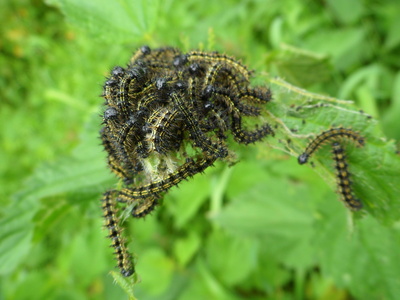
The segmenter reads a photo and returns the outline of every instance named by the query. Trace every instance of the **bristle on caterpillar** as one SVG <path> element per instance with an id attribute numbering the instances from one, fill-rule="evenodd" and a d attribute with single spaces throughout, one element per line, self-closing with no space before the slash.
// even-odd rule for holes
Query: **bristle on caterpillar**
<path id="1" fill-rule="evenodd" d="M 109 234 L 108 236 L 111 240 L 111 246 L 114 248 L 118 266 L 122 275 L 126 277 L 131 276 L 135 271 L 134 266 L 131 260 L 131 256 L 128 251 L 126 246 L 125 241 L 121 236 L 121 230 L 118 224 L 118 219 L 116 215 L 116 205 L 114 201 L 114 198 L 111 192 L 106 192 L 102 200 L 102 205 L 104 221 L 105 226 L 107 229 Z"/>
<path id="2" fill-rule="evenodd" d="M 356 132 L 351 129 L 345 128 L 339 127 L 341 128 L 333 128 L 329 130 L 325 131 L 320 134 L 314 139 L 311 141 L 305 150 L 298 158 L 298 164 L 305 164 L 313 153 L 321 146 L 326 143 L 330 141 L 336 141 L 340 140 L 344 138 L 354 141 L 358 146 L 364 146 L 364 138 Z"/>

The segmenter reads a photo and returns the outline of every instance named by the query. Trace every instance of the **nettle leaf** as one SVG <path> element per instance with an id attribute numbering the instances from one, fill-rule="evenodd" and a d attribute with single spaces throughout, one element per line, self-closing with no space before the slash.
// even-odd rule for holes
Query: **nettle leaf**
<path id="1" fill-rule="evenodd" d="M 315 199 L 310 192 L 308 187 L 304 184 L 300 186 L 280 176 L 271 176 L 266 182 L 262 183 L 258 182 L 246 191 L 233 198 L 231 203 L 227 205 L 221 213 L 212 220 L 232 234 L 250 238 L 256 238 L 263 242 L 264 246 L 268 245 L 268 252 L 273 256 L 279 257 L 281 261 L 291 266 L 307 267 L 311 265 L 313 254 L 311 250 L 311 240 L 313 233 L 313 226 L 314 216 L 312 208 L 313 202 L 309 199 Z M 237 180 L 232 178 L 234 185 Z"/>
<path id="2" fill-rule="evenodd" d="M 113 277 L 115 281 L 125 292 L 128 297 L 129 300 L 135 300 L 137 299 L 134 294 L 134 290 L 133 287 L 137 280 L 136 273 L 134 276 L 130 277 L 125 277 L 118 272 L 112 271 L 111 274 Z"/>
<path id="3" fill-rule="evenodd" d="M 369 50 L 372 48 L 371 43 L 367 43 L 367 31 L 365 27 L 359 26 L 361 27 L 349 28 L 351 27 L 343 28 L 335 28 L 318 31 L 304 39 L 303 42 L 306 48 L 318 53 L 323 53 L 331 57 L 331 62 L 336 68 L 341 70 L 346 68 L 349 66 L 362 61 L 363 58 L 369 54 Z M 310 68 L 309 72 L 313 70 Z"/>
<path id="4" fill-rule="evenodd" d="M 358 299 L 377 299 L 381 298 L 388 299 L 396 299 L 400 292 L 400 256 L 398 250 L 400 246 L 400 233 L 398 228 L 390 228 L 378 223 L 372 216 L 367 216 L 355 224 L 353 228 L 349 228 L 348 223 L 344 222 L 343 218 L 339 215 L 327 211 L 317 224 L 319 229 L 316 233 L 316 245 L 318 249 L 318 256 L 322 272 L 327 277 L 333 277 L 338 287 L 347 287 Z"/>
<path id="5" fill-rule="evenodd" d="M 98 191 L 104 190 L 102 187 L 104 183 L 112 183 L 112 175 L 107 171 L 105 163 L 101 163 L 105 156 L 102 153 L 98 156 L 87 157 L 83 160 L 74 158 L 62 158 L 54 164 L 39 167 L 27 188 L 21 193 L 21 197 L 25 197 L 35 199 L 40 199 L 46 197 L 84 189 L 87 188 L 92 188 Z"/>
<path id="6" fill-rule="evenodd" d="M 138 286 L 138 290 L 137 295 L 140 296 L 140 292 L 144 292 L 149 295 L 154 296 L 160 295 L 167 290 L 173 278 L 173 272 L 175 268 L 174 263 L 171 258 L 166 255 L 161 249 L 157 248 L 148 248 L 146 252 L 140 257 L 140 262 L 137 266 L 137 271 L 140 276 L 142 280 L 141 284 Z M 154 276 L 155 273 L 158 276 Z"/>
<path id="7" fill-rule="evenodd" d="M 348 225 L 354 215 L 341 204 L 333 199 L 340 197 L 332 192 L 336 189 L 335 177 L 330 146 L 322 147 L 313 158 L 314 168 L 332 189 L 329 193 L 313 194 L 312 188 L 297 184 L 283 175 L 290 175 L 298 180 L 302 179 L 298 170 L 306 166 L 292 166 L 288 163 L 276 162 L 277 167 L 265 167 L 264 174 L 262 164 L 241 163 L 235 166 L 239 171 L 233 171 L 228 187 L 241 193 L 236 195 L 229 193 L 233 200 L 212 220 L 233 234 L 258 237 L 263 243 L 267 256 L 280 260 L 283 265 L 305 269 L 315 264 L 321 266 L 323 274 L 334 279 L 337 286 L 347 288 L 360 298 L 381 297 L 395 298 L 398 293 L 399 281 L 398 252 L 399 232 L 397 226 L 391 227 L 393 223 L 399 220 L 399 182 L 400 159 L 392 142 L 387 141 L 378 127 L 375 120 L 353 108 L 350 102 L 313 94 L 289 85 L 278 78 L 272 81 L 276 102 L 270 104 L 270 110 L 266 116 L 276 124 L 276 139 L 266 139 L 265 144 L 259 146 L 260 153 L 258 160 L 271 160 L 271 147 L 287 153 L 286 160 L 292 156 L 297 157 L 305 148 L 310 138 L 332 127 L 343 126 L 359 131 L 366 139 L 366 147 L 358 148 L 346 142 L 347 159 L 353 176 L 355 194 L 364 202 L 364 210 L 360 213 L 355 213 L 353 228 Z M 376 282 L 384 281 L 379 289 L 374 289 Z M 320 184 L 313 189 L 323 188 Z M 246 178 L 241 174 L 249 174 Z"/>
<path id="8" fill-rule="evenodd" d="M 188 237 L 178 239 L 175 243 L 174 246 L 174 252 L 176 259 L 181 267 L 185 267 L 188 263 L 194 256 L 199 249 L 201 245 L 202 242 L 198 234 L 193 231 L 192 231 Z"/>
<path id="9" fill-rule="evenodd" d="M 0 226 L 1 230 L 0 237 L 0 274 L 7 274 L 13 271 L 17 267 L 30 251 L 32 245 L 33 227 L 32 219 L 35 213 L 38 209 L 37 203 L 30 201 L 17 201 L 15 199 L 9 207 L 2 209 L 4 216 L 0 221 Z"/>
<path id="10" fill-rule="evenodd" d="M 362 112 L 356 110 L 351 102 L 314 94 L 290 85 L 279 79 L 272 79 L 271 81 L 276 101 L 270 104 L 267 117 L 275 122 L 277 127 L 275 138 L 266 140 L 269 146 L 283 151 L 297 158 L 304 150 L 311 138 L 324 131 L 333 127 L 347 127 L 359 132 L 365 139 L 365 146 L 357 149 L 351 142 L 345 143 L 347 159 L 350 171 L 353 175 L 353 186 L 356 194 L 363 202 L 365 211 L 377 218 L 381 223 L 392 223 L 400 218 L 400 200 L 398 196 L 400 192 L 400 171 L 400 156 L 396 154 L 396 148 L 393 141 L 388 141 L 382 133 L 376 120 Z M 336 183 L 330 146 L 326 144 L 319 152 L 315 153 L 311 160 L 315 164 L 315 169 L 334 190 L 336 190 Z M 261 151 L 265 151 L 265 145 Z"/>
<path id="11" fill-rule="evenodd" d="M 360 0 L 353 0 L 351 3 L 351 9 L 349 9 L 348 2 L 344 0 L 328 0 L 327 2 L 327 6 L 330 7 L 332 12 L 335 16 L 335 18 L 339 20 L 339 22 L 344 23 L 354 23 L 360 19 L 363 15 L 365 12 L 365 8 L 363 4 Z"/>
<path id="12" fill-rule="evenodd" d="M 66 16 L 68 20 L 79 28 L 83 29 L 93 36 L 115 42 L 130 42 L 135 39 L 142 39 L 144 35 L 151 33 L 154 29 L 157 23 L 157 19 L 159 7 L 159 0 L 146 1 L 142 0 L 134 1 L 123 0 L 115 1 L 99 0 L 101 1 L 91 0 L 86 1 L 72 0 L 48 0 L 47 3 L 58 6 Z"/>
<path id="13" fill-rule="evenodd" d="M 384 130 L 389 136 L 394 137 L 398 142 L 400 139 L 400 132 L 398 124 L 398 121 L 400 113 L 400 72 L 397 73 L 394 79 L 394 86 L 393 91 L 391 97 L 392 100 L 389 108 L 386 113 L 382 118 L 383 126 L 384 126 Z"/>
<path id="14" fill-rule="evenodd" d="M 269 105 L 270 110 L 265 116 L 275 124 L 275 139 L 266 139 L 264 144 L 260 143 L 258 161 L 266 160 L 267 164 L 242 162 L 234 167 L 228 188 L 240 192 L 239 194 L 229 193 L 232 201 L 212 220 L 228 231 L 239 236 L 255 237 L 261 240 L 266 256 L 279 261 L 286 266 L 303 269 L 317 264 L 327 277 L 333 277 L 337 286 L 347 288 L 355 295 L 361 298 L 380 298 L 385 297 L 394 298 L 398 293 L 400 273 L 398 265 L 400 233 L 397 227 L 391 224 L 399 220 L 399 182 L 400 159 L 392 142 L 386 140 L 377 126 L 377 122 L 365 114 L 358 111 L 347 101 L 316 95 L 289 85 L 279 79 L 272 79 L 275 102 Z M 340 126 L 352 128 L 365 137 L 366 145 L 362 148 L 357 148 L 349 142 L 345 144 L 348 163 L 353 176 L 355 194 L 364 202 L 364 208 L 361 212 L 353 214 L 338 201 L 333 200 L 340 197 L 332 192 L 336 190 L 335 176 L 330 145 L 323 146 L 313 157 L 314 168 L 329 185 L 324 186 L 322 182 L 311 186 L 295 182 L 311 177 L 303 177 L 300 170 L 308 167 L 290 163 L 290 156 L 297 158 L 314 135 L 330 128 Z M 270 162 L 276 153 L 269 149 L 274 148 L 287 153 L 285 161 Z M 381 288 L 374 290 L 374 282 L 382 282 Z M 250 174 L 247 180 L 243 174 Z"/>
<path id="15" fill-rule="evenodd" d="M 194 280 L 190 280 L 187 284 L 187 288 L 184 290 L 179 299 L 208 299 L 235 300 L 240 298 L 235 295 L 233 291 L 224 286 L 214 275 L 208 267 L 203 259 L 199 258 L 196 262 L 196 271 L 195 275 Z"/>
<path id="16" fill-rule="evenodd" d="M 40 241 L 46 237 L 52 229 L 54 225 L 64 218 L 69 215 L 71 206 L 63 197 L 56 196 L 54 197 L 50 197 L 44 200 L 50 200 L 48 201 L 43 201 L 41 207 L 35 215 L 32 221 L 35 225 L 35 229 L 33 239 L 34 243 Z"/>
<path id="17" fill-rule="evenodd" d="M 193 179 L 188 182 L 184 182 L 180 184 L 178 188 L 174 188 L 169 192 L 164 200 L 170 203 L 167 208 L 174 217 L 174 221 L 177 228 L 182 228 L 195 216 L 199 209 L 202 204 L 208 199 L 211 190 L 209 180 L 206 176 L 196 175 Z"/>
<path id="18" fill-rule="evenodd" d="M 94 279 L 106 269 L 110 266 L 107 264 L 110 252 L 111 254 L 113 252 L 108 249 L 109 242 L 104 239 L 104 233 L 100 229 L 102 226 L 102 220 L 99 218 L 94 220 L 94 224 L 90 224 L 90 222 L 82 222 L 81 229 L 78 234 L 73 235 L 68 241 L 58 252 L 57 265 L 57 269 L 61 271 L 60 273 L 67 274 L 67 277 L 73 274 L 76 276 L 78 283 L 75 285 L 85 286 L 89 286 Z"/>
<path id="19" fill-rule="evenodd" d="M 233 236 L 228 234 L 222 230 L 215 229 L 209 237 L 206 247 L 206 256 L 207 262 L 215 276 L 225 284 L 231 286 L 237 284 L 248 276 L 249 276 L 250 272 L 256 268 L 258 255 L 259 245 L 256 239 L 243 237 Z"/>
<path id="20" fill-rule="evenodd" d="M 287 45 L 283 45 L 281 50 L 271 57 L 269 62 L 276 68 L 276 72 L 282 77 L 296 85 L 306 87 L 329 80 L 331 75 L 331 68 L 328 56 L 319 55 L 315 53 L 309 52 Z M 308 70 L 314 70 L 311 72 Z"/>
<path id="21" fill-rule="evenodd" d="M 76 149 L 71 157 L 61 157 L 57 161 L 39 166 L 31 177 L 26 181 L 24 189 L 14 195 L 14 199 L 10 206 L 4 209 L 5 218 L 1 219 L 2 230 L 0 238 L 0 263 L 0 271 L 9 272 L 26 256 L 33 242 L 37 242 L 45 235 L 49 225 L 55 222 L 58 218 L 66 213 L 72 202 L 67 203 L 63 195 L 68 194 L 81 193 L 76 197 L 70 199 L 80 198 L 73 203 L 81 205 L 87 200 L 92 200 L 92 197 L 83 196 L 85 191 L 94 194 L 98 194 L 115 181 L 106 167 L 105 156 L 98 144 L 96 136 L 92 134 L 92 139 L 85 139 Z M 62 197 L 58 200 L 41 202 L 41 198 Z M 89 130 L 94 129 L 89 126 Z"/>
<path id="22" fill-rule="evenodd" d="M 387 50 L 391 50 L 393 49 L 400 44 L 400 35 L 397 29 L 398 29 L 400 25 L 400 21 L 396 14 L 395 13 L 391 15 L 393 16 L 386 16 L 384 17 L 388 19 L 388 33 L 385 41 L 384 46 Z M 400 6 L 396 2 L 397 8 L 399 8 Z M 393 8 L 394 12 L 397 9 Z"/>

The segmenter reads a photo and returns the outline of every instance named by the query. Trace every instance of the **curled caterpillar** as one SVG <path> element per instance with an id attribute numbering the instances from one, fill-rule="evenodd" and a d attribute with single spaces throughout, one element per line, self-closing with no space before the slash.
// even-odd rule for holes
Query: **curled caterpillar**
<path id="1" fill-rule="evenodd" d="M 364 138 L 351 129 L 344 128 L 340 127 L 341 128 L 333 128 L 323 132 L 310 142 L 303 153 L 298 158 L 299 164 L 305 164 L 313 153 L 321 146 L 328 142 L 332 142 L 333 158 L 335 162 L 338 190 L 341 195 L 341 197 L 346 206 L 352 210 L 358 210 L 362 208 L 362 204 L 360 200 L 355 197 L 351 185 L 351 174 L 348 170 L 348 165 L 346 161 L 345 150 L 339 142 L 344 138 L 351 140 L 357 144 L 357 146 L 364 146 Z"/>

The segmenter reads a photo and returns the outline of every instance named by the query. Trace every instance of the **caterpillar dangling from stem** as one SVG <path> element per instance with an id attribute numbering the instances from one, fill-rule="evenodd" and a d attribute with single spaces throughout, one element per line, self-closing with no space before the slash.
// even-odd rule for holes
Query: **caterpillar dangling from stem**
<path id="1" fill-rule="evenodd" d="M 112 241 L 111 245 L 115 250 L 114 254 L 116 255 L 117 263 L 122 275 L 126 276 L 130 276 L 135 272 L 134 267 L 131 260 L 131 256 L 126 247 L 125 240 L 121 236 L 121 230 L 118 224 L 118 220 L 115 209 L 116 205 L 113 202 L 115 198 L 110 192 L 106 192 L 102 200 L 102 204 L 103 214 L 105 221 L 105 226 L 108 230 L 109 234 L 108 236 Z"/>

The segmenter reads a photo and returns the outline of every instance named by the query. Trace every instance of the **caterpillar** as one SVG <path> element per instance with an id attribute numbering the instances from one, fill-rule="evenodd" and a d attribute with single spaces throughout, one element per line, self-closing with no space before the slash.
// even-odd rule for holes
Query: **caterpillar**
<path id="1" fill-rule="evenodd" d="M 157 204 L 158 204 L 158 199 L 155 197 L 157 196 L 151 196 L 139 202 L 139 204 L 134 207 L 131 212 L 131 215 L 136 218 L 140 218 L 145 216 L 154 210 Z"/>
<path id="2" fill-rule="evenodd" d="M 102 202 L 103 215 L 105 222 L 104 221 L 105 226 L 108 230 L 109 234 L 108 236 L 111 240 L 111 246 L 114 248 L 117 261 L 117 266 L 119 267 L 121 274 L 127 277 L 131 275 L 135 272 L 134 267 L 131 260 L 131 256 L 128 251 L 126 246 L 125 241 L 121 236 L 121 230 L 118 224 L 118 219 L 116 216 L 116 211 L 115 207 L 114 198 L 111 192 L 106 192 L 103 197 Z"/>
<path id="3" fill-rule="evenodd" d="M 192 51 L 187 54 L 187 58 L 190 62 L 197 61 L 207 61 L 212 63 L 216 63 L 229 66 L 229 69 L 231 69 L 238 74 L 242 76 L 248 81 L 251 75 L 251 72 L 247 69 L 248 68 L 236 60 L 226 55 L 221 54 L 217 53 L 209 53 L 196 51 Z"/>
<path id="4" fill-rule="evenodd" d="M 204 171 L 207 167 L 212 165 L 217 158 L 201 158 L 196 161 L 190 158 L 188 159 L 186 163 L 173 172 L 168 175 L 163 179 L 154 182 L 137 188 L 125 188 L 118 192 L 119 194 L 117 199 L 121 202 L 128 202 L 134 199 L 144 200 L 152 195 L 156 195 L 159 193 L 167 191 L 170 188 L 178 184 L 183 180 L 200 172 Z"/>
<path id="5" fill-rule="evenodd" d="M 298 164 L 306 164 L 310 156 L 321 146 L 327 142 L 331 140 L 337 140 L 342 138 L 346 138 L 352 140 L 359 146 L 364 146 L 364 138 L 362 137 L 356 132 L 351 129 L 341 127 L 337 128 L 333 128 L 329 130 L 325 131 L 320 134 L 313 140 L 309 144 L 306 148 L 304 152 L 298 157 Z"/>
<path id="6" fill-rule="evenodd" d="M 225 146 L 214 143 L 199 129 L 198 123 L 193 119 L 193 115 L 189 112 L 183 101 L 177 93 L 173 93 L 171 96 L 185 117 L 185 121 L 188 126 L 188 129 L 193 138 L 195 142 L 194 144 L 199 147 L 210 156 L 216 156 L 222 158 L 226 157 L 229 154 Z"/>
<path id="7" fill-rule="evenodd" d="M 348 170 L 348 166 L 345 157 L 346 159 L 345 153 L 343 148 L 339 142 L 333 142 L 332 145 L 333 153 L 333 157 L 335 161 L 335 165 L 337 172 L 337 178 L 338 190 L 342 197 L 342 199 L 346 205 L 348 207 L 353 210 L 358 210 L 362 208 L 362 204 L 360 200 L 355 197 L 351 186 L 351 182 L 350 178 L 351 174 Z"/>
<path id="8" fill-rule="evenodd" d="M 345 151 L 339 141 L 344 138 L 354 141 L 359 146 L 364 146 L 364 138 L 351 129 L 339 127 L 341 128 L 333 128 L 323 132 L 310 142 L 303 153 L 298 158 L 299 164 L 305 164 L 313 153 L 321 146 L 327 142 L 332 141 L 333 157 L 335 164 L 338 190 L 345 205 L 352 210 L 358 210 L 362 208 L 362 202 L 355 197 L 351 185 L 350 174 L 346 160 Z"/>

